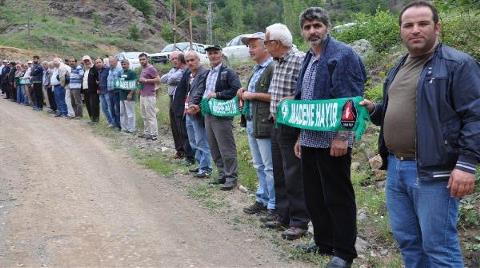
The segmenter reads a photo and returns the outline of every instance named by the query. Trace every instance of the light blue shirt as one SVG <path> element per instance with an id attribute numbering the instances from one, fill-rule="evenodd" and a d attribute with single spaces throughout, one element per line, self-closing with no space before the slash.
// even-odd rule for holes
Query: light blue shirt
<path id="1" fill-rule="evenodd" d="M 111 91 L 114 90 L 114 81 L 115 79 L 119 79 L 123 72 L 122 68 L 117 66 L 114 68 L 110 68 L 108 73 L 107 82 L 107 91 Z"/>
<path id="2" fill-rule="evenodd" d="M 274 60 L 270 57 L 262 63 L 255 66 L 254 68 L 254 72 L 249 82 L 247 89 L 250 92 L 256 92 L 255 85 L 256 87 L 256 84 L 268 65 Z M 252 111 L 251 107 L 252 103 L 251 102 L 249 103 L 250 107 L 249 106 L 250 116 Z"/>
<path id="3" fill-rule="evenodd" d="M 207 97 L 210 92 L 215 92 L 215 88 L 219 72 L 221 68 L 222 64 L 220 64 L 212 69 L 211 68 L 207 77 L 206 84 L 206 88 L 203 96 L 204 98 Z"/>

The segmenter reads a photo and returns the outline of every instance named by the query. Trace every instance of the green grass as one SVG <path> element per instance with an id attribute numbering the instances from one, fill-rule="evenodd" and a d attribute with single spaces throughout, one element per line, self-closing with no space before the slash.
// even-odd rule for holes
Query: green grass
<path id="1" fill-rule="evenodd" d="M 194 199 L 199 201 L 202 207 L 206 208 L 211 211 L 217 211 L 221 208 L 226 206 L 227 202 L 225 202 L 225 196 L 218 192 L 218 189 L 207 184 L 194 184 L 196 185 L 191 185 L 187 187 L 187 192 L 188 196 Z"/>

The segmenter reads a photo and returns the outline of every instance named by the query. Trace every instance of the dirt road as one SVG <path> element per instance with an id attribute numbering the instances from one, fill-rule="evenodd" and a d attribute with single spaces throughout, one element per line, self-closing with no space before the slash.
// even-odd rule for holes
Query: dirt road
<path id="1" fill-rule="evenodd" d="M 233 228 L 220 219 L 210 216 L 161 177 L 139 166 L 125 154 L 107 147 L 102 139 L 93 135 L 84 121 L 58 119 L 2 99 L 0 101 L 0 267 L 106 267 L 130 267 L 134 266 L 167 267 L 249 267 L 256 266 L 271 267 L 288 265 L 261 241 L 246 242 L 245 234 Z"/>

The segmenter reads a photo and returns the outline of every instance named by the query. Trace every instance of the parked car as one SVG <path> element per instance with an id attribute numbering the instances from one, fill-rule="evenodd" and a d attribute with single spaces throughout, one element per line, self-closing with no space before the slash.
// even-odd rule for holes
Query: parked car
<path id="1" fill-rule="evenodd" d="M 130 69 L 134 69 L 133 70 L 140 67 L 141 66 L 138 57 L 139 55 L 145 52 L 121 52 L 114 56 L 118 59 L 119 63 L 123 60 L 127 58 L 130 64 Z"/>
<path id="2" fill-rule="evenodd" d="M 247 35 L 248 34 L 244 34 L 237 36 L 228 42 L 224 48 L 222 49 L 224 56 L 224 57 L 227 62 L 238 61 L 246 61 L 250 60 L 250 57 L 248 47 L 244 44 L 242 43 L 241 38 Z"/>
<path id="3" fill-rule="evenodd" d="M 169 62 L 169 58 L 171 53 L 175 51 L 179 51 L 186 52 L 189 50 L 193 50 L 197 52 L 200 58 L 200 62 L 203 64 L 209 64 L 207 53 L 206 55 L 205 46 L 207 45 L 196 43 L 192 43 L 190 48 L 190 42 L 182 42 L 178 43 L 170 44 L 164 47 L 160 53 L 154 53 L 149 55 L 151 63 L 161 63 L 165 64 Z"/>

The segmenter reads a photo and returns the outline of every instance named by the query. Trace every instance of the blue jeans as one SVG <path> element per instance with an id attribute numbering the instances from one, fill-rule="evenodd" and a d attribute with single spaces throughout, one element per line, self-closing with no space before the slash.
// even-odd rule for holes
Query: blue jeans
<path id="1" fill-rule="evenodd" d="M 253 121 L 247 121 L 247 136 L 253 161 L 253 165 L 256 171 L 259 184 L 256 193 L 256 201 L 265 205 L 269 209 L 275 209 L 275 193 L 274 186 L 273 167 L 271 147 L 271 138 L 266 138 L 258 139 L 253 136 Z"/>
<path id="2" fill-rule="evenodd" d="M 59 85 L 55 85 L 54 88 L 54 92 L 55 102 L 57 106 L 57 113 L 62 116 L 66 116 L 68 115 L 67 106 L 65 100 L 65 88 Z"/>
<path id="3" fill-rule="evenodd" d="M 20 104 L 24 104 L 25 100 L 23 88 L 23 85 L 17 85 L 16 88 L 16 98 L 17 96 L 16 102 Z"/>
<path id="4" fill-rule="evenodd" d="M 188 115 L 186 115 L 186 125 L 188 137 L 190 145 L 195 153 L 195 158 L 199 164 L 199 171 L 212 170 L 211 157 L 210 151 L 209 147 L 205 128 L 200 118 Z"/>
<path id="5" fill-rule="evenodd" d="M 100 106 L 101 104 L 102 111 L 104 114 L 109 124 L 113 125 L 113 120 L 110 105 L 110 101 L 108 92 L 103 94 L 99 94 Z"/>
<path id="6" fill-rule="evenodd" d="M 121 127 L 120 120 L 120 91 L 118 90 L 113 90 L 108 92 L 110 104 L 110 109 L 112 117 L 112 123 L 115 127 L 119 128 Z"/>
<path id="7" fill-rule="evenodd" d="M 388 169 L 386 189 L 387 207 L 390 218 L 390 222 L 394 237 L 400 248 L 403 258 L 406 267 L 464 267 L 456 226 L 458 218 L 459 200 L 451 197 L 446 180 L 438 180 L 426 181 L 418 179 L 416 161 L 401 161 L 391 155 L 388 160 Z"/>

